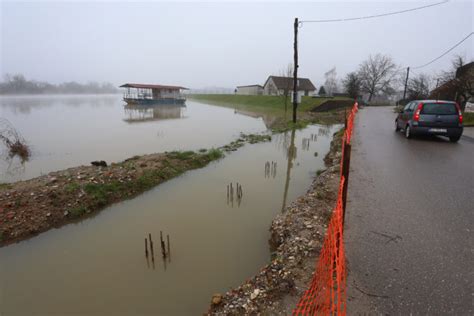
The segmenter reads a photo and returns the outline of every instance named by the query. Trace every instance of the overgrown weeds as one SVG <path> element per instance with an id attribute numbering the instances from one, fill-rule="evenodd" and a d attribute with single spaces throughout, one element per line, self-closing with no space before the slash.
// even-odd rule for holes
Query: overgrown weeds
<path id="1" fill-rule="evenodd" d="M 10 156 L 12 157 L 17 155 L 24 161 L 28 160 L 30 154 L 30 150 L 24 139 L 8 120 L 0 117 L 0 139 L 5 145 L 9 150 Z"/>
<path id="2" fill-rule="evenodd" d="M 173 158 L 181 160 L 187 160 L 191 158 L 191 157 L 195 155 L 195 152 L 191 151 L 173 151 L 167 154 L 171 158 Z"/>
<path id="3" fill-rule="evenodd" d="M 206 155 L 211 161 L 219 159 L 223 157 L 224 155 L 224 154 L 221 150 L 213 148 L 211 149 L 210 149 Z"/>

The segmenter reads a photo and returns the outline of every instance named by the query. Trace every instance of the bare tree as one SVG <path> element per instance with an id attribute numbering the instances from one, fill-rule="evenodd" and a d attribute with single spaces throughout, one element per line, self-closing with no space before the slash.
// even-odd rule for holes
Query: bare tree
<path id="1" fill-rule="evenodd" d="M 361 90 L 369 94 L 368 102 L 370 102 L 373 96 L 381 92 L 390 93 L 394 90 L 391 85 L 397 73 L 397 67 L 390 56 L 378 54 L 374 56 L 371 56 L 359 66 L 358 75 L 360 79 L 361 86 Z"/>
<path id="2" fill-rule="evenodd" d="M 410 79 L 409 79 L 407 87 L 408 97 L 409 100 L 415 100 L 426 99 L 429 97 L 430 91 L 431 81 L 430 77 L 424 74 L 419 74 L 414 77 Z"/>
<path id="3" fill-rule="evenodd" d="M 336 67 L 334 67 L 328 71 L 324 74 L 325 78 L 325 82 L 324 84 L 326 91 L 326 93 L 330 96 L 334 95 L 332 94 L 336 92 L 337 92 L 337 74 Z"/>
<path id="4" fill-rule="evenodd" d="M 282 96 L 284 101 L 285 111 L 286 112 L 287 111 L 288 99 L 291 94 L 291 93 L 293 86 L 293 80 L 289 79 L 285 81 L 285 87 L 284 87 Z M 280 76 L 283 77 L 287 78 L 291 78 L 293 74 L 293 64 L 289 63 L 286 68 L 281 70 L 280 72 Z"/>
<path id="5" fill-rule="evenodd" d="M 345 91 L 351 98 L 356 99 L 359 97 L 361 89 L 361 81 L 356 72 L 352 72 L 348 74 L 347 74 L 344 80 L 342 81 L 343 85 Z"/>

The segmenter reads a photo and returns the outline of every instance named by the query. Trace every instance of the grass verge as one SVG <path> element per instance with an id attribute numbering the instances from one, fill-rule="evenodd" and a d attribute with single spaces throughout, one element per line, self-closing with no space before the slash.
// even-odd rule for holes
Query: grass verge
<path id="1" fill-rule="evenodd" d="M 297 111 L 298 122 L 295 124 L 291 123 L 292 117 L 292 107 L 291 100 L 288 99 L 286 112 L 285 109 L 285 99 L 281 96 L 255 95 L 212 94 L 203 94 L 201 95 L 190 95 L 189 98 L 193 100 L 200 101 L 215 105 L 232 108 L 239 111 L 248 112 L 263 116 L 265 120 L 271 122 L 266 126 L 277 132 L 283 132 L 295 128 L 303 128 L 312 123 L 331 124 L 338 123 L 342 123 L 344 117 L 340 115 L 344 110 L 315 113 L 311 113 L 310 110 L 329 100 L 348 100 L 348 98 L 314 98 L 307 96 L 303 96 L 301 104 L 299 104 Z"/>
<path id="2" fill-rule="evenodd" d="M 463 125 L 466 126 L 474 126 L 474 113 L 463 113 Z"/>

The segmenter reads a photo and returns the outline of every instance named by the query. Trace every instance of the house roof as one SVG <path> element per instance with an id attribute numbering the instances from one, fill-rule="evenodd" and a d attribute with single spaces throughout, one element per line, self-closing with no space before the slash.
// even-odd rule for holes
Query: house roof
<path id="1" fill-rule="evenodd" d="M 473 72 L 474 70 L 474 62 L 470 62 L 470 63 L 464 65 L 460 67 L 456 70 L 456 78 L 466 75 L 470 72 Z"/>
<path id="2" fill-rule="evenodd" d="M 271 76 L 269 76 L 265 84 L 271 79 L 272 79 L 278 89 L 284 89 L 293 88 L 293 78 L 289 77 Z M 299 83 L 298 88 L 298 90 L 307 90 L 312 91 L 316 90 L 316 88 L 311 81 L 307 78 L 298 78 Z"/>
<path id="3" fill-rule="evenodd" d="M 182 89 L 183 90 L 187 90 L 189 89 L 184 87 L 178 86 L 163 85 L 151 84 L 139 84 L 131 83 L 127 83 L 120 86 L 122 88 L 132 88 L 151 89 L 163 89 L 178 90 Z"/>
<path id="4" fill-rule="evenodd" d="M 263 86 L 256 84 L 252 85 L 249 85 L 237 86 L 237 88 L 252 87 L 258 87 L 263 88 Z"/>

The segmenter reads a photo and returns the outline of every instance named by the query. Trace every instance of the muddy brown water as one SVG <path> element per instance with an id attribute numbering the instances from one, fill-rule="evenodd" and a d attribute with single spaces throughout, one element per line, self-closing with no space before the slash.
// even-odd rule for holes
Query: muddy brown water
<path id="1" fill-rule="evenodd" d="M 32 155 L 28 162 L 23 163 L 17 158 L 9 159 L 7 149 L 0 142 L 0 182 L 10 182 L 27 179 L 54 171 L 82 165 L 89 165 L 92 160 L 103 160 L 110 162 L 118 162 L 135 155 L 175 150 L 196 150 L 203 148 L 219 147 L 235 139 L 240 132 L 253 133 L 267 130 L 262 120 L 235 113 L 230 109 L 194 102 L 187 100 L 186 107 L 132 108 L 124 108 L 121 95 L 91 96 L 0 96 L 0 118 L 6 118 L 17 129 L 30 146 Z"/>
<path id="2" fill-rule="evenodd" d="M 269 227 L 273 218 L 282 211 L 283 206 L 305 192 L 318 169 L 324 168 L 323 157 L 329 149 L 331 137 L 338 127 L 313 125 L 303 130 L 273 136 L 272 142 L 248 145 L 203 168 L 188 172 L 157 187 L 135 198 L 110 206 L 93 217 L 49 231 L 29 240 L 0 248 L 0 315 L 150 315 L 198 315 L 207 310 L 212 294 L 237 286 L 255 274 L 269 261 L 271 256 L 268 245 Z M 170 235 L 171 259 L 165 263 L 159 254 L 159 232 Z M 227 201 L 227 186 L 230 182 L 242 184 L 243 197 L 241 203 Z M 144 252 L 144 239 L 148 233 L 152 234 L 155 247 L 154 269 L 151 260 L 146 260 Z M 265 163 L 276 162 L 276 171 L 265 172 Z M 216 111 L 226 110 L 233 119 L 233 110 L 216 108 Z"/>

